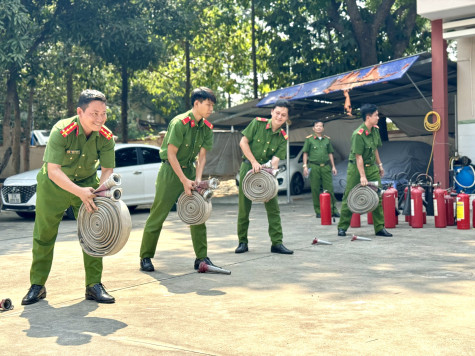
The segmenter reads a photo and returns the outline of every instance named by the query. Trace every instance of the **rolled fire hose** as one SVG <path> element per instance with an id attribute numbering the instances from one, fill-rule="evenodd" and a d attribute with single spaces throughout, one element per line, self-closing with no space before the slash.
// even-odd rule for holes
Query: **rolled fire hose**
<path id="1" fill-rule="evenodd" d="M 363 214 L 374 211 L 377 207 L 379 203 L 379 197 L 377 192 L 378 188 L 372 185 L 362 186 L 361 184 L 357 184 L 349 193 L 347 199 L 347 203 L 348 207 L 351 212 L 359 214 Z"/>
<path id="2" fill-rule="evenodd" d="M 257 202 L 267 202 L 276 196 L 278 192 L 278 182 L 275 176 L 271 173 L 263 169 L 259 172 L 255 173 L 252 170 L 248 171 L 243 180 L 242 185 L 242 189 L 245 196 L 252 201 Z"/>
<path id="3" fill-rule="evenodd" d="M 77 220 L 78 226 L 78 235 L 80 244 L 84 252 L 93 257 L 101 257 L 113 255 L 120 251 L 124 246 L 128 240 L 131 231 L 132 223 L 129 211 L 124 202 L 120 200 L 122 193 L 122 189 L 115 186 L 121 184 L 120 175 L 114 173 L 94 192 L 98 197 L 94 198 L 94 202 L 98 209 L 90 214 L 82 204 L 80 207 Z"/>
<path id="4" fill-rule="evenodd" d="M 211 214 L 212 209 L 212 205 L 210 200 L 206 198 L 197 191 L 193 189 L 191 197 L 187 195 L 183 192 L 178 199 L 177 204 L 177 211 L 178 215 L 182 221 L 189 225 L 198 225 L 202 224 L 207 221 Z"/>

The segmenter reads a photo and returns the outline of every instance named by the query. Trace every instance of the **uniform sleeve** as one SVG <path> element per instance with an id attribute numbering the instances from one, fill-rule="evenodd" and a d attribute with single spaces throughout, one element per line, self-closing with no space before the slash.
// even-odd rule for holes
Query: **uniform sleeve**
<path id="1" fill-rule="evenodd" d="M 171 144 L 178 148 L 182 145 L 184 139 L 185 133 L 185 125 L 180 121 L 182 120 L 174 120 L 174 122 L 170 123 L 167 134 L 169 135 L 168 144 Z"/>
<path id="2" fill-rule="evenodd" d="M 106 138 L 100 138 L 106 141 L 101 149 L 99 153 L 99 160 L 102 167 L 107 168 L 115 168 L 115 151 L 114 149 L 115 143 L 113 139 L 109 140 L 104 139 Z"/>
<path id="3" fill-rule="evenodd" d="M 303 152 L 308 153 L 309 153 L 310 145 L 309 139 L 306 139 L 304 143 L 303 150 Z"/>
<path id="4" fill-rule="evenodd" d="M 248 138 L 250 144 L 252 142 L 254 137 L 256 133 L 257 127 L 257 120 L 252 120 L 248 126 L 242 131 L 242 135 Z"/>
<path id="5" fill-rule="evenodd" d="M 204 137 L 204 141 L 202 147 L 206 149 L 207 151 L 211 151 L 213 147 L 214 139 L 214 134 L 212 130 L 207 128 Z"/>
<path id="6" fill-rule="evenodd" d="M 283 140 L 279 145 L 274 156 L 277 157 L 282 160 L 286 159 L 287 153 L 287 141 L 285 140 Z"/>
<path id="7" fill-rule="evenodd" d="M 352 138 L 351 151 L 355 153 L 355 154 L 362 155 L 364 152 L 364 148 L 365 146 L 363 137 L 360 135 L 356 133 L 357 134 L 353 134 Z"/>
<path id="8" fill-rule="evenodd" d="M 328 148 L 327 150 L 329 154 L 334 152 L 334 149 L 330 140 L 329 139 Z"/>
<path id="9" fill-rule="evenodd" d="M 67 139 L 61 135 L 60 130 L 55 126 L 52 130 L 46 146 L 45 152 L 43 158 L 44 162 L 62 165 L 66 153 Z"/>

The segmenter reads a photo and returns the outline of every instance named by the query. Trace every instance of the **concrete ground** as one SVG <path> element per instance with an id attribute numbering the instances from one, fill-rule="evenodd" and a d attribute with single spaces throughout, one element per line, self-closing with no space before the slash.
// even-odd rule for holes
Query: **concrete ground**
<path id="1" fill-rule="evenodd" d="M 14 310 L 0 312 L 0 354 L 9 355 L 88 355 L 134 355 L 139 353 L 173 355 L 201 354 L 208 355 L 382 355 L 475 355 L 475 234 L 473 230 L 458 230 L 454 227 L 435 229 L 431 216 L 423 229 L 413 229 L 400 220 L 392 238 L 376 237 L 372 228 L 363 217 L 361 228 L 348 230 L 373 241 L 351 241 L 350 237 L 338 237 L 336 224 L 322 227 L 313 212 L 310 194 L 306 193 L 281 206 L 285 245 L 296 252 L 290 256 L 271 254 L 264 205 L 255 204 L 251 213 L 249 253 L 235 255 L 237 207 L 237 197 L 214 198 L 212 215 L 208 222 L 209 256 L 214 263 L 232 271 L 232 275 L 200 274 L 193 270 L 194 257 L 188 227 L 181 222 L 175 212 L 171 213 L 164 227 L 153 262 L 157 270 L 152 273 L 140 272 L 138 254 L 143 228 L 149 212 L 146 208 L 132 212 L 133 228 L 128 244 L 118 254 L 104 259 L 103 283 L 118 302 L 109 306 L 84 300 L 84 274 L 75 221 L 65 220 L 61 225 L 45 300 L 30 306 L 21 306 L 21 300 L 29 288 L 33 221 L 24 220 L 11 213 L 0 213 L 0 299 L 12 298 Z M 332 242 L 332 245 L 311 245 L 315 237 Z"/>

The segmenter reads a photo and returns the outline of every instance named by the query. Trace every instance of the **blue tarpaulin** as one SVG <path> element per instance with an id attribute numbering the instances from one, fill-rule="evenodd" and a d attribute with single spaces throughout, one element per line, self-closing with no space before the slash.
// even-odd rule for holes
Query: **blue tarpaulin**
<path id="1" fill-rule="evenodd" d="M 401 78 L 418 59 L 419 55 L 413 56 L 379 64 L 345 73 L 304 83 L 274 91 L 269 94 L 256 105 L 259 107 L 273 105 L 279 99 L 295 100 L 311 98 L 332 93 L 337 91 L 350 90 L 356 88 L 394 80 Z"/>

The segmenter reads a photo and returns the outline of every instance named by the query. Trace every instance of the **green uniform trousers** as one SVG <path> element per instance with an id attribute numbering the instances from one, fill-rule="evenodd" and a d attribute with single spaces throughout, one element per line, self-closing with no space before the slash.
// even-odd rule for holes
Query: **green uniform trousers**
<path id="1" fill-rule="evenodd" d="M 332 214 L 339 213 L 335 205 L 336 199 L 334 195 L 332 174 L 330 165 L 321 166 L 318 164 L 314 164 L 309 162 L 308 168 L 311 169 L 309 175 L 311 187 L 314 209 L 315 213 L 318 214 L 320 213 L 320 187 L 322 186 L 324 191 L 325 189 L 331 196 L 331 210 Z"/>
<path id="2" fill-rule="evenodd" d="M 54 251 L 54 247 L 58 232 L 59 225 L 62 220 L 65 210 L 72 205 L 76 218 L 82 202 L 80 198 L 64 190 L 58 186 L 45 175 L 40 171 L 38 178 L 35 224 L 33 234 L 33 250 L 32 248 L 33 259 L 30 274 L 30 280 L 31 284 L 43 285 L 45 284 L 51 269 Z M 86 278 L 85 282 L 86 286 L 97 283 L 101 283 L 102 270 L 103 268 L 102 258 L 94 257 L 90 256 L 83 251 L 83 259 Z M 77 185 L 96 187 L 98 186 L 98 180 L 96 176 L 86 180 Z"/>
<path id="3" fill-rule="evenodd" d="M 163 224 L 167 217 L 171 209 L 184 189 L 183 185 L 169 163 L 162 163 L 156 181 L 156 191 L 154 201 L 147 221 L 144 230 L 140 252 L 140 258 L 153 258 L 155 254 L 156 248 Z M 198 225 L 191 225 L 190 227 L 192 242 L 196 257 L 200 259 L 207 257 L 207 233 L 205 223 Z M 183 168 L 183 172 L 188 179 L 194 180 L 196 172 L 194 167 Z"/>
<path id="4" fill-rule="evenodd" d="M 248 243 L 248 237 L 249 217 L 252 205 L 252 201 L 245 196 L 242 189 L 242 183 L 245 176 L 252 167 L 250 163 L 243 162 L 240 169 L 240 180 L 241 184 L 239 186 L 239 199 L 238 222 L 237 231 L 239 243 Z M 273 246 L 282 244 L 283 238 L 283 234 L 282 230 L 279 205 L 277 195 L 274 198 L 264 204 L 267 213 L 268 223 L 268 232 Z"/>
<path id="5" fill-rule="evenodd" d="M 341 215 L 338 225 L 338 228 L 344 229 L 346 231 L 350 225 L 352 214 L 347 205 L 347 198 L 349 193 L 353 187 L 360 183 L 360 175 L 356 164 L 349 163 L 347 171 L 347 183 L 342 202 Z M 375 234 L 384 228 L 384 219 L 381 201 L 381 195 L 379 198 L 379 203 L 376 209 L 372 213 Z M 367 180 L 369 181 L 377 181 L 380 188 L 381 186 L 381 181 L 378 166 L 372 165 L 368 167 L 364 167 Z"/>

